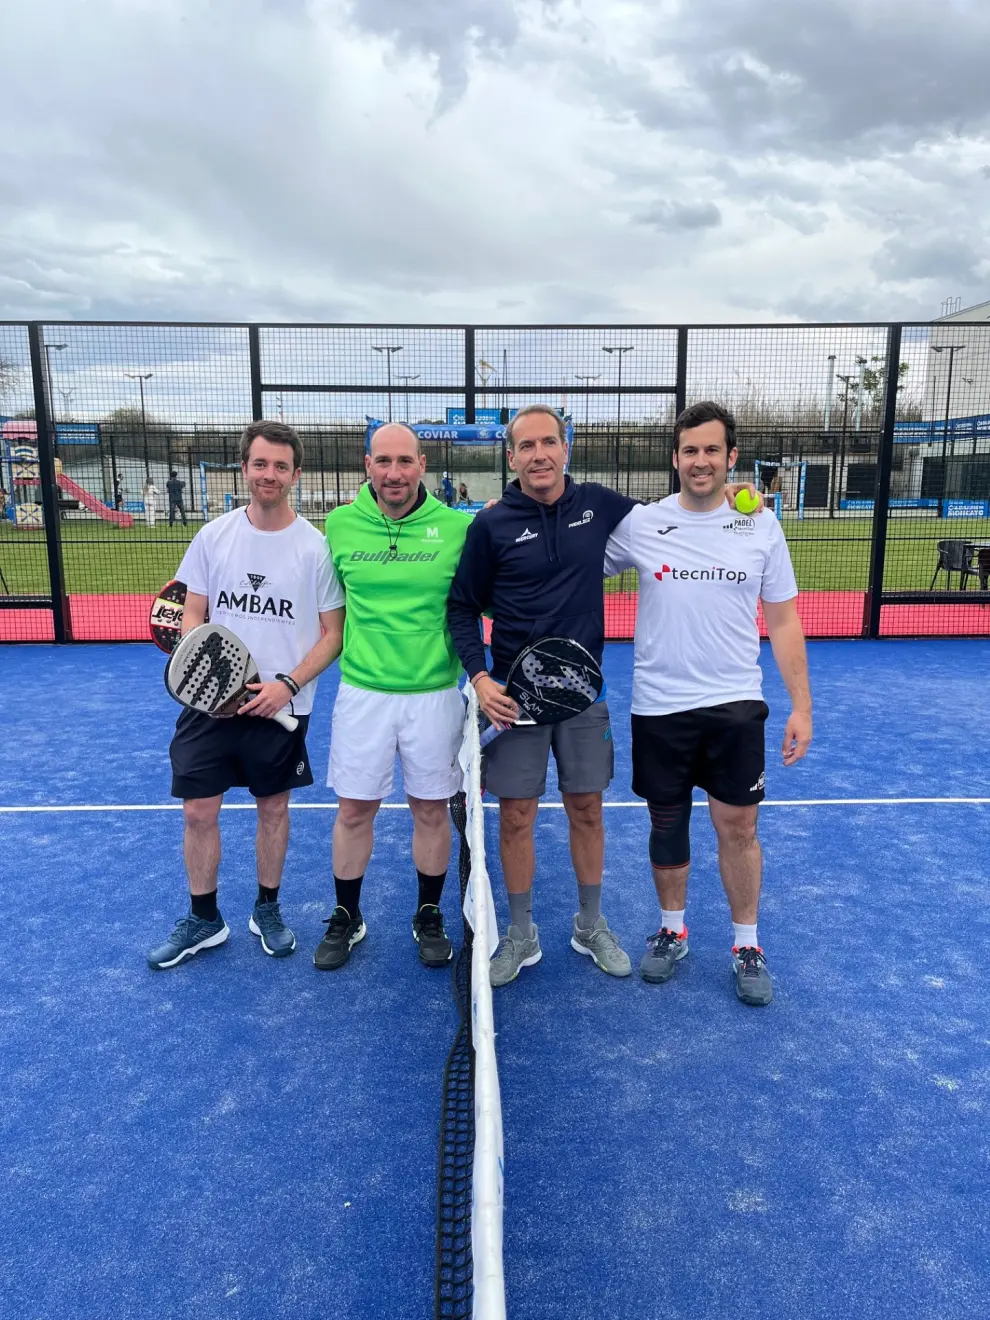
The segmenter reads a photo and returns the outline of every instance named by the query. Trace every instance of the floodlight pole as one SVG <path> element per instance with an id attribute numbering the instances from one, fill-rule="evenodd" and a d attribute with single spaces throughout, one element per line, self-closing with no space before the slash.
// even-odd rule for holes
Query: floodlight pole
<path id="1" fill-rule="evenodd" d="M 620 449 L 622 369 L 623 355 L 633 350 L 635 346 L 602 346 L 602 350 L 610 355 L 618 354 L 617 406 L 616 419 L 615 450 L 615 489 L 618 491 L 620 471 Z"/>
<path id="2" fill-rule="evenodd" d="M 52 424 L 53 455 L 58 458 L 57 415 L 54 396 L 52 364 L 50 355 L 52 350 L 62 351 L 68 346 L 64 343 L 59 344 L 45 344 L 45 358 L 47 373 L 47 387 L 49 408 Z"/>
<path id="3" fill-rule="evenodd" d="M 387 421 L 392 422 L 392 400 L 391 363 L 392 355 L 402 350 L 403 346 L 387 345 L 372 345 L 373 350 L 379 353 L 384 353 L 386 357 L 387 371 L 388 409 Z"/>
<path id="4" fill-rule="evenodd" d="M 401 374 L 398 378 L 402 380 L 407 390 L 409 382 L 420 378 L 420 373 L 414 374 Z M 404 398 L 404 419 L 407 425 L 409 421 L 408 391 L 406 392 Z"/>
<path id="5" fill-rule="evenodd" d="M 862 427 L 863 393 L 865 378 L 865 371 L 867 364 L 867 359 L 857 354 L 856 361 L 858 370 L 857 381 L 857 398 L 854 425 L 856 432 L 860 432 Z"/>
<path id="6" fill-rule="evenodd" d="M 579 374 L 575 373 L 575 378 L 585 383 L 596 381 L 600 378 L 601 373 L 597 374 Z M 585 395 L 586 402 L 585 417 L 586 439 L 589 429 L 589 416 L 590 392 Z M 621 355 L 620 357 L 620 366 L 621 364 Z"/>
<path id="7" fill-rule="evenodd" d="M 153 372 L 145 373 L 123 373 L 130 378 L 138 380 L 140 392 L 141 419 L 144 457 L 146 473 L 146 481 L 150 479 L 150 464 L 146 417 L 144 382 L 153 376 Z"/>
<path id="8" fill-rule="evenodd" d="M 849 375 L 838 374 L 837 378 L 844 383 L 843 415 L 838 479 L 839 501 L 841 507 L 841 496 L 844 479 L 848 417 L 849 393 L 853 377 Z M 830 516 L 834 516 L 834 494 L 836 483 L 833 479 L 833 508 Z"/>
<path id="9" fill-rule="evenodd" d="M 965 351 L 966 346 L 962 344 L 952 344 L 950 345 L 931 346 L 933 352 L 940 354 L 945 351 L 949 353 L 949 366 L 948 370 L 942 452 L 941 494 L 939 501 L 938 517 L 943 518 L 947 515 L 948 486 L 947 477 L 948 445 L 953 367 L 955 354 L 960 351 Z"/>
<path id="10" fill-rule="evenodd" d="M 828 354 L 828 375 L 827 379 L 824 418 L 824 429 L 827 433 L 831 428 L 831 417 L 833 402 L 836 354 Z"/>

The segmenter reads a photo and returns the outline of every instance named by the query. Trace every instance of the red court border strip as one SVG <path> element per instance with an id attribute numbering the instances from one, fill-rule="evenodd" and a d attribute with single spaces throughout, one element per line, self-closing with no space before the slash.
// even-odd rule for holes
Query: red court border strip
<path id="1" fill-rule="evenodd" d="M 150 641 L 148 620 L 153 594 L 70 595 L 70 609 L 73 638 L 79 641 Z M 881 635 L 889 637 L 990 636 L 990 607 L 976 604 L 922 604 L 914 605 L 884 605 L 881 610 Z M 813 638 L 855 638 L 861 636 L 865 593 L 849 591 L 803 592 L 798 598 L 798 610 L 807 635 Z M 53 642 L 52 614 L 45 610 L 12 609 L 0 610 L 0 642 Z M 637 593 L 605 593 L 606 636 L 612 640 L 631 639 L 635 625 Z"/>

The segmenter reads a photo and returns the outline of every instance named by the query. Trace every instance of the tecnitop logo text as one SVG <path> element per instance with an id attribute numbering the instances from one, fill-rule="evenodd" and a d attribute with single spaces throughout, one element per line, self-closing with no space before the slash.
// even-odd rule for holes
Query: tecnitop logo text
<path id="1" fill-rule="evenodd" d="M 748 575 L 745 571 L 729 569 L 717 566 L 707 569 L 680 569 L 663 564 L 660 570 L 654 573 L 655 578 L 660 581 L 664 580 L 665 575 L 669 574 L 672 580 L 719 581 L 741 583 L 747 580 Z"/>

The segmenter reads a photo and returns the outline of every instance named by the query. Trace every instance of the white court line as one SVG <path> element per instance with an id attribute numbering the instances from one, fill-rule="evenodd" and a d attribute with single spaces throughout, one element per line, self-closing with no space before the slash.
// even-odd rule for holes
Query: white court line
<path id="1" fill-rule="evenodd" d="M 763 800 L 761 807 L 806 807 L 868 805 L 886 806 L 915 805 L 990 805 L 990 797 L 901 797 L 897 798 L 800 799 L 796 800 Z M 178 802 L 161 804 L 101 804 L 0 806 L 0 814 L 46 814 L 149 812 L 182 811 L 182 804 Z M 290 802 L 290 810 L 336 810 L 338 803 Z M 605 809 L 645 808 L 645 802 L 638 801 L 607 801 L 602 804 Z M 255 809 L 254 803 L 231 803 L 222 805 L 222 811 L 250 811 Z M 408 810 L 407 803 L 382 803 L 382 810 Z M 540 809 L 563 809 L 563 802 L 544 802 Z M 485 809 L 497 810 L 497 802 L 485 802 Z M 696 800 L 691 804 L 695 807 L 707 806 L 706 800 Z"/>

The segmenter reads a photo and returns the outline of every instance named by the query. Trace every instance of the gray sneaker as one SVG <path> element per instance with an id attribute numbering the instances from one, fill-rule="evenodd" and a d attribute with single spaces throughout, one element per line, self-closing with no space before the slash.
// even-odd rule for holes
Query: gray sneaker
<path id="1" fill-rule="evenodd" d="M 521 968 L 531 966 L 539 962 L 542 957 L 542 950 L 539 943 L 538 928 L 534 922 L 532 937 L 524 937 L 518 926 L 510 925 L 506 935 L 501 939 L 495 952 L 490 961 L 490 982 L 493 987 L 504 986 L 516 978 Z"/>
<path id="2" fill-rule="evenodd" d="M 732 953 L 737 997 L 743 1002 L 751 1005 L 762 1006 L 770 1003 L 772 998 L 772 983 L 762 949 L 754 946 L 745 946 L 740 948 L 734 947 Z"/>
<path id="3" fill-rule="evenodd" d="M 673 975 L 677 962 L 688 953 L 688 934 L 686 926 L 680 935 L 665 927 L 661 927 L 656 934 L 647 937 L 647 949 L 640 963 L 640 972 L 645 981 L 655 984 L 663 983 Z"/>
<path id="4" fill-rule="evenodd" d="M 631 964 L 628 956 L 621 948 L 615 934 L 609 928 L 603 915 L 599 916 L 592 927 L 586 930 L 579 927 L 575 914 L 571 947 L 583 955 L 590 956 L 601 970 L 612 976 L 623 977 L 629 976 L 631 972 Z"/>

